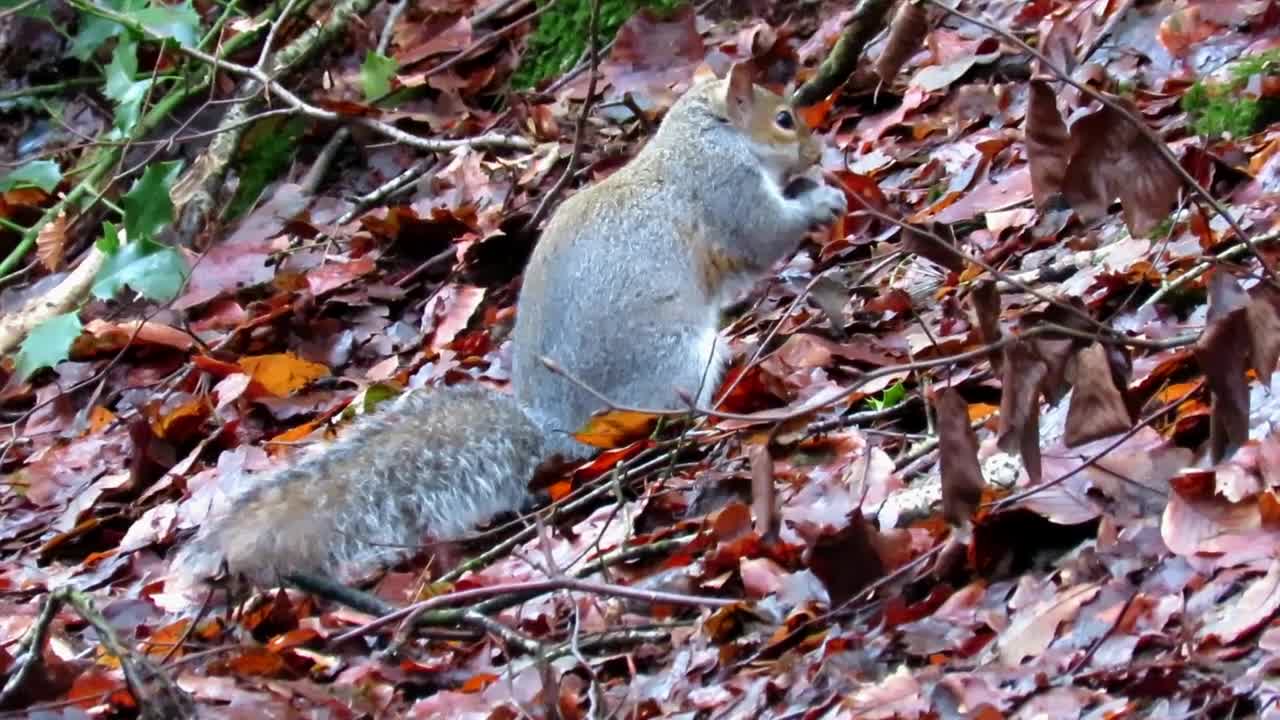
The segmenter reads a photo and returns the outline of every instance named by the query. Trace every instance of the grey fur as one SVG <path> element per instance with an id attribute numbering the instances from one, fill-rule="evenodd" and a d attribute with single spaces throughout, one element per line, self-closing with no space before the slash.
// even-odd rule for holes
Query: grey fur
<path id="1" fill-rule="evenodd" d="M 271 583 L 282 573 L 359 571 L 403 557 L 430 535 L 442 539 L 456 538 L 497 513 L 519 508 L 526 496 L 527 484 L 543 455 L 542 433 L 510 396 L 474 385 L 412 391 L 400 397 L 392 407 L 361 419 L 332 444 L 321 445 L 304 454 L 296 464 L 270 474 L 228 503 L 228 510 L 212 516 L 203 533 L 180 554 L 176 566 L 192 576 L 213 576 L 224 557 L 230 570 L 259 584 Z"/>
<path id="2" fill-rule="evenodd" d="M 728 356 L 717 337 L 722 310 L 799 243 L 809 227 L 830 221 L 845 210 L 844 193 L 818 182 L 790 199 L 781 190 L 788 179 L 812 168 L 819 149 L 808 135 L 772 141 L 768 127 L 782 99 L 747 84 L 755 99 L 733 107 L 762 103 L 751 118 L 766 125 L 743 127 L 742 114 L 725 112 L 726 81 L 697 86 L 674 104 L 654 137 L 633 161 L 604 181 L 569 198 L 550 220 L 527 268 L 517 314 L 512 397 L 475 387 L 415 391 L 389 409 L 359 422 L 334 444 L 322 447 L 235 498 L 180 555 L 177 562 L 189 576 L 210 576 L 224 557 L 231 570 L 262 584 L 290 571 L 331 572 L 345 568 L 358 570 L 399 557 L 426 536 L 453 538 L 496 513 L 518 508 L 538 464 L 553 453 L 578 458 L 592 451 L 571 437 L 602 404 L 592 394 L 546 369 L 539 356 L 547 356 L 618 403 L 650 407 L 679 408 L 679 389 L 707 400 L 719 384 Z"/>
<path id="3" fill-rule="evenodd" d="M 513 381 L 517 397 L 548 432 L 552 451 L 583 456 L 590 450 L 570 438 L 602 404 L 589 392 L 545 367 L 539 356 L 550 358 L 588 385 L 623 405 L 672 409 L 683 407 L 677 389 L 706 398 L 718 387 L 727 359 L 724 349 L 712 350 L 722 311 L 773 264 L 795 248 L 811 226 L 831 220 L 847 206 L 842 192 L 822 183 L 792 199 L 780 192 L 786 176 L 809 165 L 793 146 L 780 149 L 760 143 L 725 120 L 721 102 L 727 82 L 718 81 L 689 92 L 674 104 L 653 138 L 632 161 L 605 180 L 570 197 L 551 219 L 526 269 L 514 336 Z M 694 254 L 709 245 L 742 262 L 742 272 L 711 292 L 690 277 L 701 260 Z"/>

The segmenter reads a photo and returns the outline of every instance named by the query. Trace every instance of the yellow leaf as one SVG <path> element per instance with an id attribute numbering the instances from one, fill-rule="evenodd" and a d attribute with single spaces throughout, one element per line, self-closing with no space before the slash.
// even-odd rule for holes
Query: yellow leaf
<path id="1" fill-rule="evenodd" d="M 603 449 L 613 449 L 648 436 L 656 423 L 657 416 L 649 414 L 615 410 L 592 416 L 583 428 L 574 434 L 575 438 L 584 444 Z"/>
<path id="2" fill-rule="evenodd" d="M 325 365 L 304 360 L 291 353 L 279 353 L 241 358 L 239 362 L 240 367 L 268 392 L 277 397 L 286 397 L 316 379 L 327 376 L 331 373 Z"/>

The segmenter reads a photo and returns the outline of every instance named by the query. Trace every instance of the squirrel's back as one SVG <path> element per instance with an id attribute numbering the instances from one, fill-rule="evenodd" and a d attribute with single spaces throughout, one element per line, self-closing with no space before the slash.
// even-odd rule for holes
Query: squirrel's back
<path id="1" fill-rule="evenodd" d="M 362 418 L 332 443 L 319 445 L 284 467 L 255 482 L 249 490 L 213 508 L 203 533 L 183 550 L 175 566 L 197 578 L 215 575 L 224 557 L 230 571 L 262 585 L 294 572 L 332 573 L 347 569 L 360 571 L 408 554 L 429 535 L 441 539 L 456 538 L 497 513 L 521 507 L 528 483 L 543 455 L 542 435 L 511 396 L 473 384 L 409 391 L 387 408 Z"/>

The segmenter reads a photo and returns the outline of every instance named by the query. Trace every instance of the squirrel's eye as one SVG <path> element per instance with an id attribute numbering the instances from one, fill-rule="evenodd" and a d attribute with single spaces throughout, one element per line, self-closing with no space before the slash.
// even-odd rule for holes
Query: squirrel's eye
<path id="1" fill-rule="evenodd" d="M 792 130 L 795 126 L 794 118 L 791 112 L 786 110 L 783 110 L 778 113 L 775 118 L 775 122 L 778 127 L 784 130 Z"/>

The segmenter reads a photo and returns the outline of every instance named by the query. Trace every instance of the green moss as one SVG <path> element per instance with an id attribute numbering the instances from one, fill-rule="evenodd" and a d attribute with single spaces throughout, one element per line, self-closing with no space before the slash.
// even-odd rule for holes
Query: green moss
<path id="1" fill-rule="evenodd" d="M 537 26 L 529 36 L 522 61 L 512 79 L 517 88 L 531 88 L 546 79 L 557 76 L 572 68 L 586 50 L 591 6 L 591 0 L 539 0 L 540 5 L 550 2 L 556 5 L 540 16 Z M 647 7 L 663 12 L 668 12 L 684 4 L 681 0 L 600 0 L 600 44 L 612 38 L 620 26 L 640 8 Z"/>
<path id="2" fill-rule="evenodd" d="M 1198 134 L 1216 138 L 1228 133 L 1235 138 L 1245 137 L 1259 130 L 1279 110 L 1276 101 L 1243 96 L 1242 92 L 1249 79 L 1258 75 L 1280 75 L 1280 50 L 1272 50 L 1262 54 L 1242 59 L 1232 64 L 1229 69 L 1230 81 L 1223 83 L 1196 82 L 1181 99 L 1182 108 L 1191 116 L 1193 130 Z"/>

